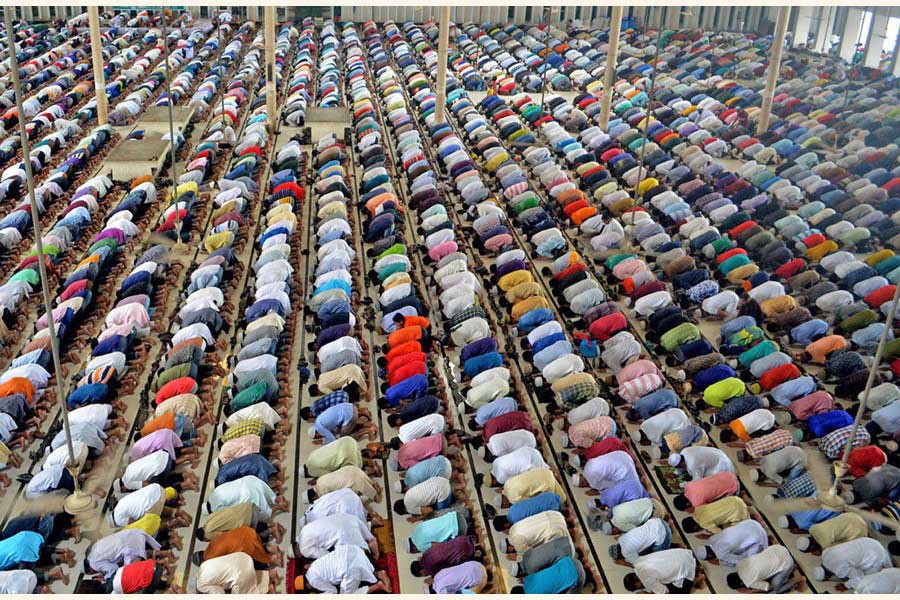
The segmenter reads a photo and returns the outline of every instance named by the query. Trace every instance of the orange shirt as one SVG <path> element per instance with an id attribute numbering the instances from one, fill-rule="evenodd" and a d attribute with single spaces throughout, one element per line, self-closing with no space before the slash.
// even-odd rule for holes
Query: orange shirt
<path id="1" fill-rule="evenodd" d="M 813 342 L 806 347 L 806 352 L 808 352 L 814 362 L 824 364 L 827 355 L 834 351 L 841 350 L 847 347 L 847 341 L 843 336 L 837 335 L 828 335 Z"/>
<path id="2" fill-rule="evenodd" d="M 270 558 L 262 543 L 256 530 L 248 526 L 244 526 L 216 535 L 209 543 L 204 552 L 204 561 L 234 553 L 243 552 L 247 554 L 257 562 L 268 565 Z"/>

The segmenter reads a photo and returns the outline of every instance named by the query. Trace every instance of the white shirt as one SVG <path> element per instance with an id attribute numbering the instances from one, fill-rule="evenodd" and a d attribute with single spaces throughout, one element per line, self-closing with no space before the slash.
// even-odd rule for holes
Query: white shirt
<path id="1" fill-rule="evenodd" d="M 335 514 L 344 514 L 355 517 L 361 521 L 366 521 L 368 517 L 366 510 L 359 496 L 351 488 L 342 488 L 323 495 L 316 499 L 314 503 L 307 508 L 304 515 L 304 522 L 308 524 Z"/>
<path id="2" fill-rule="evenodd" d="M 859 579 L 854 589 L 857 594 L 900 594 L 900 568 L 886 568 L 879 572 L 865 576 Z"/>
<path id="3" fill-rule="evenodd" d="M 377 579 L 374 574 L 374 568 L 362 549 L 355 546 L 343 545 L 338 545 L 333 551 L 316 559 L 309 567 L 306 573 L 306 580 L 312 588 L 324 593 L 339 593 L 343 594 L 366 593 L 369 588 L 362 583 L 375 583 Z"/>
<path id="4" fill-rule="evenodd" d="M 759 522 L 753 519 L 747 519 L 726 528 L 708 538 L 708 544 L 721 564 L 732 567 L 745 558 L 755 555 L 768 547 L 768 536 L 765 530 Z"/>
<path id="5" fill-rule="evenodd" d="M 398 430 L 398 437 L 403 444 L 432 435 L 443 432 L 445 428 L 445 418 L 440 414 L 435 413 L 427 415 L 421 417 L 403 425 Z"/>
<path id="6" fill-rule="evenodd" d="M 524 429 L 519 429 L 496 434 L 491 436 L 487 444 L 487 448 L 494 457 L 500 457 L 513 452 L 518 449 L 524 447 L 536 448 L 536 439 L 533 433 Z"/>
<path id="7" fill-rule="evenodd" d="M 742 560 L 736 565 L 736 570 L 742 581 L 747 588 L 763 591 L 769 591 L 770 587 L 768 580 L 775 575 L 793 567 L 794 563 L 789 551 L 783 545 L 773 545 L 758 553 Z"/>
<path id="8" fill-rule="evenodd" d="M 364 521 L 350 515 L 338 513 L 314 521 L 303 526 L 300 531 L 297 542 L 303 557 L 315 559 L 325 555 L 332 549 L 338 545 L 345 545 L 356 546 L 364 551 L 368 550 L 368 541 L 372 540 L 373 536 Z"/>
<path id="9" fill-rule="evenodd" d="M 127 466 L 121 480 L 125 488 L 131 490 L 136 490 L 140 488 L 144 482 L 164 472 L 168 464 L 170 457 L 168 453 L 164 450 L 158 450 L 131 463 Z"/>
<path id="10" fill-rule="evenodd" d="M 596 397 L 572 409 L 566 414 L 566 419 L 570 426 L 578 423 L 599 417 L 609 415 L 609 406 L 606 400 L 600 397 Z"/>
<path id="11" fill-rule="evenodd" d="M 153 483 L 121 497 L 116 504 L 113 513 L 113 521 L 116 526 L 122 527 L 142 517 L 158 504 L 162 508 L 162 500 L 165 496 L 163 486 Z"/>
<path id="12" fill-rule="evenodd" d="M 885 568 L 893 567 L 891 556 L 883 544 L 877 540 L 867 537 L 863 537 L 827 548 L 821 553 L 822 566 L 837 577 L 843 580 L 848 580 L 847 587 L 854 588 L 861 577 L 875 573 Z"/>
<path id="13" fill-rule="evenodd" d="M 0 572 L 0 594 L 32 594 L 37 586 L 37 578 L 34 572 L 30 570 L 20 569 Z"/>
<path id="14" fill-rule="evenodd" d="M 668 533 L 667 527 L 663 520 L 658 518 L 652 518 L 640 526 L 630 530 L 619 537 L 618 542 L 622 557 L 631 564 L 638 559 L 640 552 L 663 542 Z"/>
<path id="15" fill-rule="evenodd" d="M 502 485 L 509 479 L 518 475 L 536 468 L 549 468 L 542 455 L 536 448 L 529 446 L 523 446 L 505 455 L 496 457 L 491 466 L 491 473 L 498 483 Z"/>
<path id="16" fill-rule="evenodd" d="M 646 589 L 652 593 L 663 594 L 669 593 L 666 584 L 673 584 L 678 587 L 682 586 L 684 582 L 695 578 L 696 560 L 693 553 L 686 549 L 669 549 L 643 556 L 634 561 L 634 570 Z"/>
<path id="17" fill-rule="evenodd" d="M 432 477 L 408 489 L 403 498 L 403 502 L 408 514 L 413 515 L 420 515 L 422 507 L 429 507 L 445 500 L 450 496 L 452 489 L 449 480 L 443 477 Z"/>
<path id="18" fill-rule="evenodd" d="M 724 471 L 735 473 L 734 466 L 731 460 L 724 451 L 717 448 L 706 446 L 691 446 L 682 449 L 680 453 L 684 461 L 686 469 L 691 476 L 693 480 L 698 480 L 711 475 Z"/>
<path id="19" fill-rule="evenodd" d="M 238 552 L 203 561 L 198 570 L 196 578 L 197 592 L 208 594 L 221 594 L 227 592 L 234 594 L 263 594 L 268 592 L 268 571 L 255 571 L 253 560 L 250 556 L 242 552 Z"/>
<path id="20" fill-rule="evenodd" d="M 99 540 L 92 545 L 87 557 L 88 563 L 95 571 L 103 573 L 107 577 L 113 576 L 120 566 L 146 559 L 148 546 L 153 550 L 158 550 L 162 547 L 156 540 L 141 529 L 132 528 L 118 531 Z"/>
<path id="21" fill-rule="evenodd" d="M 652 444 L 657 446 L 661 443 L 663 436 L 673 431 L 686 427 L 692 423 L 682 409 L 678 408 L 670 408 L 643 421 L 639 429 L 645 434 Z"/>

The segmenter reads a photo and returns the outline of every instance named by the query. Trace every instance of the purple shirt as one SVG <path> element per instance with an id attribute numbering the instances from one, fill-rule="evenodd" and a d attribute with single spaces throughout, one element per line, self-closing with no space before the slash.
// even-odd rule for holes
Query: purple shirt
<path id="1" fill-rule="evenodd" d="M 484 576 L 484 571 L 480 562 L 476 561 L 469 561 L 464 563 L 443 569 L 434 576 L 433 587 L 435 594 L 455 594 L 462 590 L 476 588 L 482 584 Z"/>
<path id="2" fill-rule="evenodd" d="M 165 450 L 174 461 L 176 457 L 175 449 L 183 446 L 182 442 L 179 436 L 171 429 L 159 429 L 136 441 L 129 452 L 129 455 L 132 461 L 136 460 L 160 450 Z"/>

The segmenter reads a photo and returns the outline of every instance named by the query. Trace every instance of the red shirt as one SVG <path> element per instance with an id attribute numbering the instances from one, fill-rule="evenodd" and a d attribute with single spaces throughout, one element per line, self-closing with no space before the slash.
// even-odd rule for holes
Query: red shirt
<path id="1" fill-rule="evenodd" d="M 595 443 L 583 451 L 584 460 L 586 461 L 616 451 L 622 451 L 628 453 L 634 460 L 634 457 L 628 447 L 618 437 L 608 437 Z"/>
<path id="2" fill-rule="evenodd" d="M 388 363 L 398 357 L 409 353 L 422 352 L 421 344 L 417 341 L 410 341 L 394 346 L 392 346 L 385 356 Z"/>
<path id="3" fill-rule="evenodd" d="M 619 331 L 624 330 L 627 326 L 627 321 L 625 315 L 619 311 L 602 317 L 590 323 L 589 330 L 592 336 L 600 341 L 605 341 Z"/>
<path id="4" fill-rule="evenodd" d="M 156 562 L 153 558 L 123 566 L 120 580 L 123 593 L 128 594 L 138 592 L 147 588 L 152 582 L 156 568 Z"/>
<path id="5" fill-rule="evenodd" d="M 859 478 L 865 475 L 874 468 L 882 466 L 888 461 L 885 452 L 877 446 L 873 445 L 867 446 L 859 447 L 852 450 L 848 458 L 849 473 L 853 476 Z"/>
<path id="6" fill-rule="evenodd" d="M 870 293 L 864 297 L 864 301 L 870 306 L 874 308 L 878 308 L 883 304 L 891 300 L 896 290 L 896 286 L 892 284 L 882 286 L 882 287 Z"/>
<path id="7" fill-rule="evenodd" d="M 805 268 L 807 264 L 805 260 L 800 258 L 796 258 L 790 261 L 789 261 L 780 267 L 775 271 L 775 275 L 782 279 L 788 279 Z"/>
<path id="8" fill-rule="evenodd" d="M 181 377 L 168 382 L 157 391 L 155 398 L 156 406 L 168 399 L 181 394 L 192 393 L 197 389 L 197 383 L 192 377 Z"/>
<path id="9" fill-rule="evenodd" d="M 442 453 L 445 441 L 442 433 L 438 433 L 433 435 L 405 443 L 400 448 L 397 455 L 398 464 L 401 469 L 406 469 L 420 462 L 439 455 Z"/>
<path id="10" fill-rule="evenodd" d="M 768 370 L 761 376 L 759 382 L 762 387 L 767 390 L 771 390 L 780 384 L 796 378 L 800 376 L 800 372 L 797 366 L 792 363 L 786 363 Z"/>
<path id="11" fill-rule="evenodd" d="M 510 431 L 521 430 L 533 431 L 531 420 L 528 413 L 521 411 L 513 411 L 493 418 L 487 421 L 484 425 L 482 433 L 484 441 L 487 443 L 493 435 Z"/>
<path id="12" fill-rule="evenodd" d="M 388 380 L 389 385 L 392 386 L 405 380 L 415 375 L 425 375 L 427 372 L 427 367 L 425 361 L 421 360 L 402 365 L 393 371 L 389 373 Z"/>

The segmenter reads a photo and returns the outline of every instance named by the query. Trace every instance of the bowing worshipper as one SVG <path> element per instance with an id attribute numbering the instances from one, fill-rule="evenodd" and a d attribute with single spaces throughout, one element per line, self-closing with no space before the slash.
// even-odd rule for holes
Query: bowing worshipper
<path id="1" fill-rule="evenodd" d="M 734 567 L 744 559 L 754 556 L 767 548 L 769 544 L 768 535 L 757 520 L 747 519 L 731 526 L 709 537 L 706 545 L 700 547 L 694 552 L 700 560 L 718 560 L 720 564 Z"/>
<path id="2" fill-rule="evenodd" d="M 209 594 L 218 594 L 229 593 L 238 594 L 273 593 L 276 588 L 276 580 L 269 579 L 275 571 L 257 570 L 252 557 L 242 552 L 236 552 L 204 561 L 199 567 L 196 577 L 196 589 L 198 593 Z"/>
<path id="3" fill-rule="evenodd" d="M 756 590 L 765 592 L 782 593 L 789 591 L 797 586 L 798 581 L 790 579 L 795 567 L 794 559 L 783 545 L 771 545 L 758 553 L 743 559 L 737 563 L 736 572 L 730 573 L 727 577 L 728 585 L 733 589 L 740 591 L 746 591 Z"/>
<path id="4" fill-rule="evenodd" d="M 376 460 L 382 455 L 382 448 L 379 444 L 373 443 L 361 451 L 356 440 L 351 435 L 338 438 L 332 442 L 321 446 L 310 452 L 304 464 L 303 475 L 314 479 L 326 474 L 336 471 L 345 466 L 365 467 L 366 472 L 376 477 L 381 476 L 381 468 Z"/>
<path id="5" fill-rule="evenodd" d="M 634 572 L 626 574 L 623 581 L 625 588 L 632 593 L 644 589 L 655 594 L 678 593 L 688 593 L 703 582 L 705 577 L 702 573 L 696 573 L 697 559 L 690 550 L 675 548 L 652 553 L 638 558 L 634 563 Z"/>
<path id="6" fill-rule="evenodd" d="M 638 557 L 669 549 L 671 545 L 671 527 L 664 519 L 652 518 L 644 523 L 620 535 L 616 543 L 610 546 L 608 550 L 610 557 L 617 561 L 621 560 L 628 564 L 633 564 Z"/>
<path id="7" fill-rule="evenodd" d="M 91 544 L 84 560 L 85 573 L 94 572 L 101 574 L 105 580 L 112 578 L 122 566 L 144 560 L 152 553 L 154 558 L 160 566 L 171 574 L 173 567 L 173 555 L 171 550 L 162 551 L 160 543 L 146 532 L 139 529 L 129 528 L 111 534 Z"/>
<path id="8" fill-rule="evenodd" d="M 48 583 L 57 579 L 67 579 L 62 570 L 60 565 L 65 564 L 72 568 L 76 565 L 74 550 L 52 548 L 40 533 L 30 530 L 22 530 L 11 536 L 0 541 L 0 571 L 24 569 L 31 570 L 37 568 L 44 572 L 43 581 Z M 49 571 L 44 567 L 50 566 Z"/>
<path id="9" fill-rule="evenodd" d="M 313 424 L 309 431 L 314 444 L 327 444 L 333 442 L 339 436 L 350 436 L 358 441 L 366 437 L 373 442 L 377 433 L 375 425 L 371 420 L 371 413 L 367 408 L 344 402 L 327 408 L 315 416 L 313 416 L 311 407 L 302 407 L 300 416 Z"/>
<path id="10" fill-rule="evenodd" d="M 391 584 L 385 571 L 377 571 L 363 550 L 356 546 L 348 545 L 337 545 L 335 549 L 311 562 L 303 575 L 295 578 L 294 585 L 296 590 L 301 591 L 314 590 L 321 593 L 360 593 L 391 592 Z"/>

